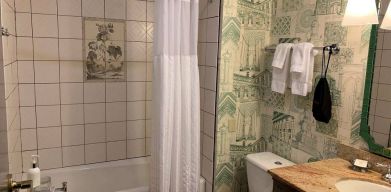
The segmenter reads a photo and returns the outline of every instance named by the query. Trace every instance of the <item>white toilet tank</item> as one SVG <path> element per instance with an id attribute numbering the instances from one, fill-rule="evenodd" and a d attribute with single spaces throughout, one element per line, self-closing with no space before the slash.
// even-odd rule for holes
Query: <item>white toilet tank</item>
<path id="1" fill-rule="evenodd" d="M 273 192 L 273 181 L 271 176 L 268 172 L 268 170 L 287 166 L 296 165 L 292 162 L 277 155 L 270 152 L 263 152 L 261 153 L 250 154 L 246 156 L 247 164 L 247 171 L 249 190 L 251 192 Z"/>

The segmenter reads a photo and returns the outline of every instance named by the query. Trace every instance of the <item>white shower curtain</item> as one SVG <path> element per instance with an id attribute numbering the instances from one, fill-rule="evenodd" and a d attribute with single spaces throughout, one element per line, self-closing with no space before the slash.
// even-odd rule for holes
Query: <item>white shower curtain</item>
<path id="1" fill-rule="evenodd" d="M 151 172 L 151 192 L 198 192 L 200 173 L 200 105 L 199 78 L 197 54 L 198 20 L 198 0 L 157 0 L 155 3 L 155 11 L 154 66 L 153 91 L 152 143 Z"/>

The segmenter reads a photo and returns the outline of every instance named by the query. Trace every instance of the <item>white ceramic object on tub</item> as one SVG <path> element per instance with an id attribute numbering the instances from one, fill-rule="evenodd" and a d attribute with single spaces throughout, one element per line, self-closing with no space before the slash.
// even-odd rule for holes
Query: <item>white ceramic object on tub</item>
<path id="1" fill-rule="evenodd" d="M 260 153 L 250 154 L 246 156 L 247 164 L 247 169 L 248 183 L 250 192 L 273 192 L 273 181 L 271 176 L 268 172 L 268 170 L 275 168 L 283 167 L 288 166 L 295 165 L 294 163 L 279 156 L 275 154 L 268 152 L 264 152 Z"/>

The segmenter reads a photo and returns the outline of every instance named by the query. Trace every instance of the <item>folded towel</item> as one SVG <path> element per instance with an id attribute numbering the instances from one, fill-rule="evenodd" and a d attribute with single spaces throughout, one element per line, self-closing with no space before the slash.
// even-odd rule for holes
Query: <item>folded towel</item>
<path id="1" fill-rule="evenodd" d="M 285 92 L 286 86 L 286 82 L 289 78 L 288 79 L 289 73 L 289 69 L 290 57 L 291 47 L 294 45 L 291 43 L 282 43 L 284 44 L 279 44 L 276 48 L 274 55 L 272 66 L 273 66 L 272 75 L 272 91 L 277 92 L 282 94 Z"/>
<path id="2" fill-rule="evenodd" d="M 314 56 L 319 52 L 313 50 L 313 44 L 309 43 L 300 43 L 293 46 L 291 65 L 290 72 L 291 70 L 291 84 L 292 94 L 304 96 L 308 93 L 312 91 L 312 84 L 314 65 Z"/>

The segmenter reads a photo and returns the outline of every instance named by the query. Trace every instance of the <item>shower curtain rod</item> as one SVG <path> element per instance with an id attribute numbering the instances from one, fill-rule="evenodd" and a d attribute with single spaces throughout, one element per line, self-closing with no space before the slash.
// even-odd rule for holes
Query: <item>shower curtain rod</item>
<path id="1" fill-rule="evenodd" d="M 339 44 L 332 44 L 332 45 L 321 47 L 313 47 L 313 49 L 322 51 L 324 47 L 325 49 L 326 47 L 326 51 L 330 51 L 331 48 L 331 51 L 332 55 L 335 55 L 339 53 L 340 49 L 338 45 Z M 276 49 L 276 47 L 267 47 L 266 46 L 265 51 L 274 52 Z"/>

